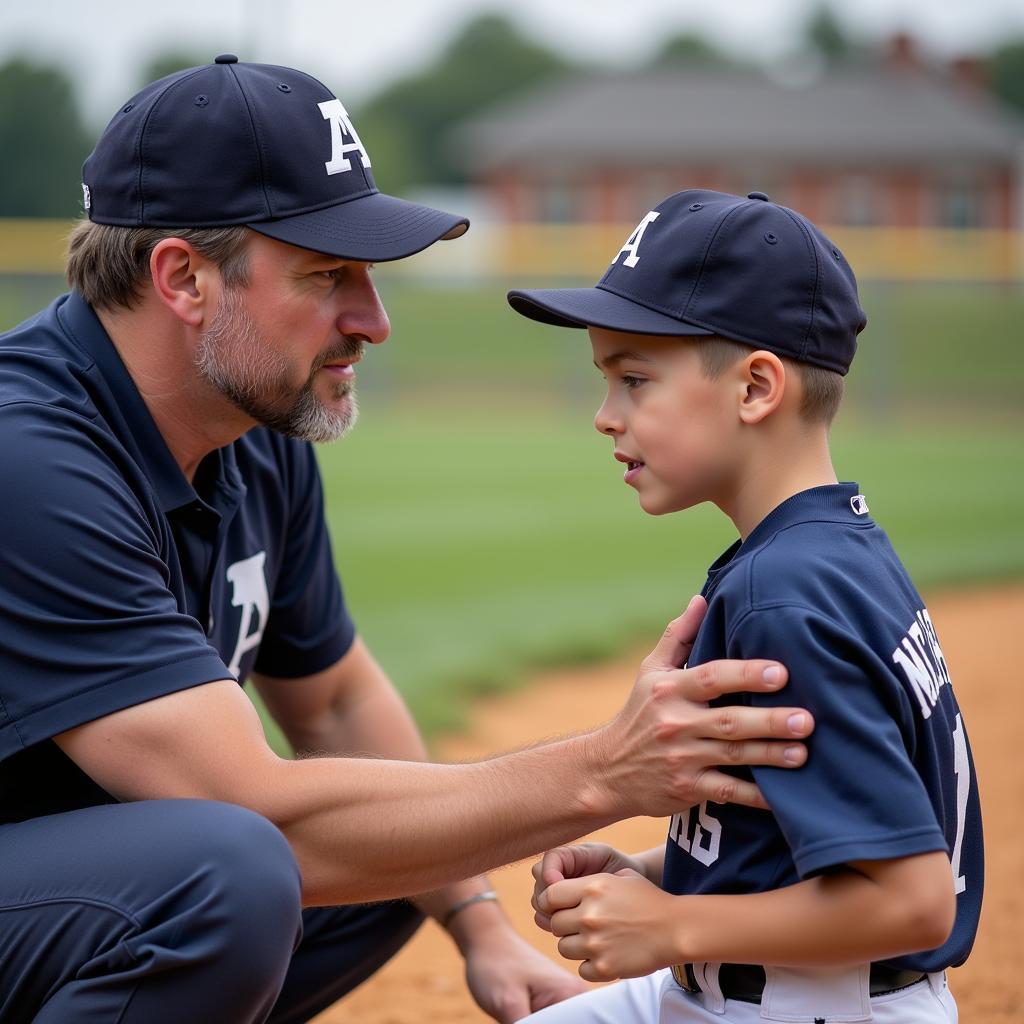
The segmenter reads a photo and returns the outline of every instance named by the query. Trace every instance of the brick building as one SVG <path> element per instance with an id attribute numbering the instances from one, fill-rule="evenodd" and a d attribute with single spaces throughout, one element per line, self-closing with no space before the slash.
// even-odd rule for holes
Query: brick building
<path id="1" fill-rule="evenodd" d="M 637 212 L 679 188 L 701 186 L 742 194 L 756 189 L 824 224 L 864 227 L 1010 229 L 1024 226 L 1024 120 L 995 102 L 969 62 L 936 72 L 918 65 L 906 40 L 897 40 L 885 62 L 833 72 L 797 85 L 752 72 L 708 69 L 598 75 L 559 82 L 464 124 L 456 137 L 473 179 L 502 219 L 514 222 L 633 222 Z"/>

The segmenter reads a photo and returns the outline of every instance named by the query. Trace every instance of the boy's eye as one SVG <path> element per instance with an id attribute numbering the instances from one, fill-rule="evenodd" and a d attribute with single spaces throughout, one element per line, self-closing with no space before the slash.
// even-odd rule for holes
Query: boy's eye
<path id="1" fill-rule="evenodd" d="M 643 379 L 635 376 L 626 374 L 621 377 L 622 384 L 628 389 L 632 390 L 640 386 L 644 381 Z"/>

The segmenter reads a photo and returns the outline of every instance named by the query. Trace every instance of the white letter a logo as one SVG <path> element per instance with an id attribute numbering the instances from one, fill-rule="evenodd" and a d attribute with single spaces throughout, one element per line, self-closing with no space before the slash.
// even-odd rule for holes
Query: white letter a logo
<path id="1" fill-rule="evenodd" d="M 258 647 L 269 617 L 270 601 L 264 570 L 265 552 L 261 551 L 257 554 L 234 563 L 226 568 L 227 581 L 233 585 L 231 604 L 241 609 L 238 637 L 233 655 L 228 668 L 235 678 L 239 677 L 242 657 L 248 651 Z"/>
<path id="2" fill-rule="evenodd" d="M 639 260 L 638 249 L 644 233 L 649 225 L 661 215 L 656 211 L 650 211 L 634 230 L 611 262 L 613 266 L 624 252 L 628 254 L 622 264 L 631 268 L 636 266 Z"/>
<path id="3" fill-rule="evenodd" d="M 357 152 L 364 168 L 369 168 L 371 164 L 370 159 L 341 101 L 336 99 L 317 103 L 324 119 L 330 121 L 332 145 L 331 159 L 324 164 L 328 175 L 351 171 L 352 166 L 350 160 L 346 158 L 346 153 Z M 343 133 L 348 135 L 352 141 L 344 142 Z"/>

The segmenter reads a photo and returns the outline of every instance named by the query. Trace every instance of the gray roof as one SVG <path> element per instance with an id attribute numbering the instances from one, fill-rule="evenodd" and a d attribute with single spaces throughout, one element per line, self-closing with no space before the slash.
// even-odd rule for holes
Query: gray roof
<path id="1" fill-rule="evenodd" d="M 827 75 L 802 86 L 791 86 L 753 72 L 708 70 L 665 71 L 642 74 L 607 74 L 561 81 L 467 121 L 456 133 L 456 142 L 475 171 L 530 166 L 542 177 L 546 169 L 579 165 L 624 166 L 666 161 L 692 163 L 746 158 L 804 164 L 918 164 L 922 161 L 953 159 L 958 163 L 1017 164 L 1024 144 L 1024 122 L 983 93 L 924 72 L 861 68 Z"/>

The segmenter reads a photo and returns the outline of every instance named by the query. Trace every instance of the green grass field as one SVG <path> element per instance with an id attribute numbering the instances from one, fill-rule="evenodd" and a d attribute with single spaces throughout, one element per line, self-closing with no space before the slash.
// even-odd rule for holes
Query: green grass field
<path id="1" fill-rule="evenodd" d="M 456 724 L 465 694 L 510 685 L 535 666 L 598 659 L 658 635 L 661 627 L 701 585 L 707 563 L 733 539 L 730 524 L 712 507 L 656 520 L 643 514 L 590 420 L 602 392 L 584 334 L 534 326 L 508 311 L 498 287 L 466 292 L 401 288 L 384 279 L 382 289 L 393 318 L 392 342 L 368 354 L 361 373 L 364 418 L 353 436 L 320 452 L 338 561 L 360 628 L 407 696 L 427 731 Z M 848 403 L 833 431 L 836 466 L 841 478 L 857 480 L 922 588 L 1024 574 L 1019 508 L 1024 500 L 1024 422 L 1018 397 L 1024 362 L 1014 326 L 1024 321 L 1024 295 L 1007 289 L 876 289 L 864 295 L 871 322 L 849 382 Z"/>
<path id="2" fill-rule="evenodd" d="M 590 421 L 602 390 L 584 334 L 534 326 L 509 312 L 497 287 L 468 290 L 411 287 L 383 270 L 379 279 L 393 322 L 392 341 L 369 352 L 359 372 L 363 417 L 353 436 L 320 451 L 336 558 L 359 629 L 402 690 L 427 733 L 457 725 L 466 694 L 512 685 L 536 666 L 598 659 L 655 636 L 701 585 L 706 564 L 732 539 L 731 525 L 711 507 L 656 520 L 644 515 Z M 921 588 L 1024 574 L 1020 508 L 1024 507 L 1024 420 L 1019 395 L 1024 359 L 1018 336 L 1024 317 L 1024 295 L 1008 288 L 872 289 L 863 298 L 871 320 L 851 375 L 848 402 L 833 431 L 835 462 L 841 479 L 857 479 Z M 0 327 L 16 322 L 45 297 L 46 283 L 30 287 L 0 280 Z"/>
<path id="3" fill-rule="evenodd" d="M 710 506 L 670 517 L 652 518 L 642 513 L 610 455 L 610 444 L 597 436 L 585 420 L 538 412 L 514 426 L 504 415 L 446 416 L 427 425 L 421 417 L 369 409 L 356 434 L 321 453 L 336 555 L 360 629 L 403 690 L 427 730 L 456 723 L 463 694 L 510 684 L 533 665 L 582 661 L 607 656 L 641 639 L 655 640 L 661 627 L 701 585 L 706 564 L 733 539 L 730 524 Z M 1024 466 L 1018 438 L 953 426 L 925 432 L 836 429 L 835 460 L 840 477 L 857 479 L 921 587 L 1024 573 L 1019 510 L 1024 499 Z"/>

